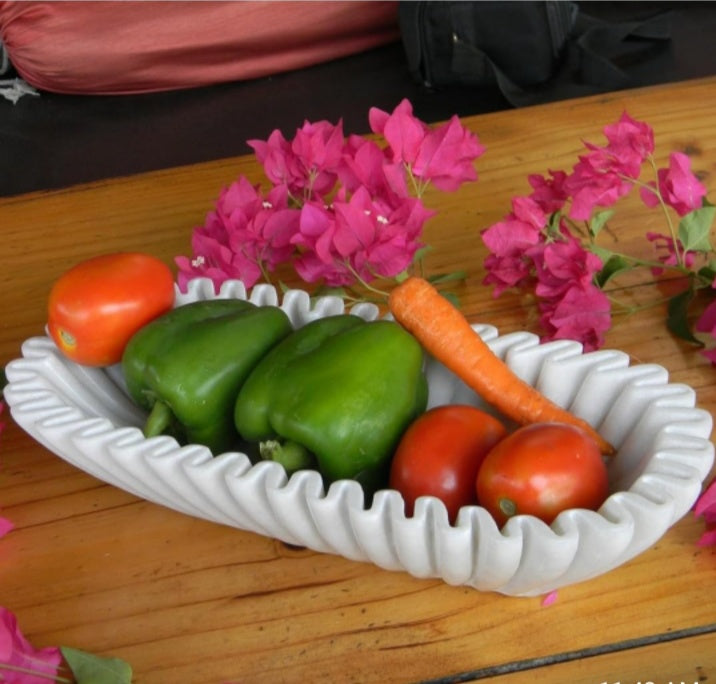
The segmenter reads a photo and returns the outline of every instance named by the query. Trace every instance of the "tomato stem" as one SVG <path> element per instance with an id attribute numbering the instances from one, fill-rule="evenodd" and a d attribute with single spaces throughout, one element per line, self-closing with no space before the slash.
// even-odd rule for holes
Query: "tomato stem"
<path id="1" fill-rule="evenodd" d="M 506 497 L 499 498 L 499 507 L 502 513 L 509 518 L 513 516 L 517 513 L 517 508 L 516 504 L 513 500 Z"/>
<path id="2" fill-rule="evenodd" d="M 59 329 L 59 336 L 63 345 L 67 348 L 71 350 L 75 348 L 77 344 L 76 338 L 68 331 L 64 329 Z"/>

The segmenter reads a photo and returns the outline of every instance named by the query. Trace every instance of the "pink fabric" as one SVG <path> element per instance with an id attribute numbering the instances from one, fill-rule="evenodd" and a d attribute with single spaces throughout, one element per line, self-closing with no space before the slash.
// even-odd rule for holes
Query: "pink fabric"
<path id="1" fill-rule="evenodd" d="M 0 2 L 0 36 L 15 68 L 26 81 L 37 88 L 60 93 L 120 94 L 169 90 L 260 77 L 323 62 L 398 40 L 397 2 L 264 2 L 161 2 L 141 1 L 115 2 Z"/>

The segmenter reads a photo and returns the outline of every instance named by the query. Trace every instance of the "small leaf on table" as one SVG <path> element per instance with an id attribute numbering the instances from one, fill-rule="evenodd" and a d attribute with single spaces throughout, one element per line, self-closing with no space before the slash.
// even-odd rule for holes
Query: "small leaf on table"
<path id="1" fill-rule="evenodd" d="M 694 290 L 690 288 L 675 296 L 670 299 L 668 305 L 667 326 L 670 331 L 679 338 L 697 345 L 701 347 L 705 345 L 700 340 L 694 336 L 688 321 L 688 307 L 694 297 Z"/>
<path id="2" fill-rule="evenodd" d="M 72 672 L 78 684 L 131 684 L 132 678 L 132 670 L 129 664 L 118 658 L 105 658 L 73 648 L 62 646 L 60 649 L 64 658 Z"/>

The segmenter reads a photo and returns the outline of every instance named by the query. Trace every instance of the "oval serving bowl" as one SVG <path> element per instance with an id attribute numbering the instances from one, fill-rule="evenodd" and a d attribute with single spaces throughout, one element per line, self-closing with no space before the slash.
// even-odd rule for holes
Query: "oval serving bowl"
<path id="1" fill-rule="evenodd" d="M 14 420 L 37 441 L 70 463 L 97 478 L 153 502 L 193 516 L 269 536 L 294 544 L 426 578 L 439 577 L 447 583 L 516 596 L 533 596 L 601 575 L 647 550 L 694 505 L 714 461 L 711 414 L 695 406 L 695 392 L 687 385 L 669 383 L 667 370 L 655 364 L 630 365 L 627 354 L 612 349 L 583 353 L 580 343 L 563 340 L 542 344 L 534 334 L 520 332 L 500 336 L 492 325 L 474 325 L 474 329 L 517 374 L 559 404 L 592 423 L 618 450 L 609 463 L 610 495 L 598 511 L 566 510 L 549 526 L 531 516 L 515 516 L 500 530 L 486 510 L 478 506 L 463 507 L 452 526 L 442 503 L 433 497 L 420 498 L 411 517 L 404 516 L 402 496 L 394 490 L 379 491 L 367 506 L 360 485 L 348 480 L 335 482 L 325 491 L 318 472 L 301 471 L 288 478 L 280 465 L 270 462 L 252 463 L 244 453 L 232 452 L 214 456 L 200 445 L 179 446 L 172 437 L 144 438 L 140 429 L 145 416 L 127 396 L 119 368 L 84 368 L 64 358 L 48 337 L 34 337 L 22 344 L 22 357 L 8 364 L 5 396 Z M 262 284 L 247 292 L 241 281 L 226 281 L 217 296 L 209 279 L 192 280 L 186 293 L 177 293 L 177 305 L 217 297 L 238 297 L 262 306 L 281 306 L 296 328 L 316 318 L 345 312 L 343 300 L 332 296 L 313 300 L 302 290 L 287 291 L 280 302 L 275 288 Z M 429 406 L 464 402 L 491 410 L 443 365 L 428 357 L 425 368 L 430 390 Z M 349 311 L 370 321 L 380 316 L 376 306 L 361 303 Z"/>

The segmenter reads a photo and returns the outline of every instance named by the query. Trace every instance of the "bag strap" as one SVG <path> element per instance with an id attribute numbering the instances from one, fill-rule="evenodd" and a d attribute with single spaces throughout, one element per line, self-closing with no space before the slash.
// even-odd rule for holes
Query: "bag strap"
<path id="1" fill-rule="evenodd" d="M 665 11 L 644 19 L 613 23 L 602 21 L 579 12 L 576 16 L 573 30 L 565 42 L 560 66 L 556 74 L 545 83 L 532 87 L 526 87 L 517 83 L 482 50 L 467 42 L 462 42 L 458 48 L 469 55 L 471 66 L 481 65 L 484 72 L 490 72 L 505 98 L 514 106 L 523 106 L 600 93 L 605 91 L 622 89 L 630 85 L 629 76 L 617 64 L 615 60 L 656 43 L 670 40 L 672 11 Z M 415 61 L 420 48 L 415 44 L 412 53 Z"/>
<path id="2" fill-rule="evenodd" d="M 568 43 L 567 62 L 572 68 L 576 68 L 583 81 L 596 87 L 603 85 L 610 88 L 629 85 L 629 76 L 615 64 L 614 60 L 638 49 L 643 49 L 645 43 L 661 42 L 670 40 L 672 11 L 665 11 L 642 20 L 610 24 L 583 14 L 578 15 L 576 29 L 577 39 Z"/>

